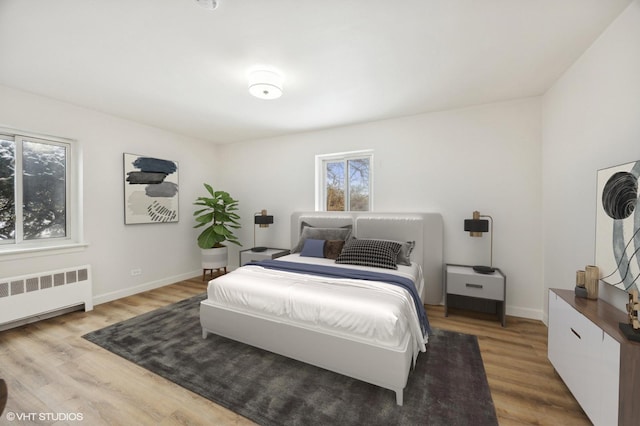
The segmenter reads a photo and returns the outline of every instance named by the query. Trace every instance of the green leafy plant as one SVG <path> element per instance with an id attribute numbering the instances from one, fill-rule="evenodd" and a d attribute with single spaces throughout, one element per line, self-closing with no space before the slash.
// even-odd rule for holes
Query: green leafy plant
<path id="1" fill-rule="evenodd" d="M 233 199 L 226 191 L 214 191 L 211 186 L 205 183 L 204 185 L 211 197 L 198 197 L 194 205 L 205 207 L 198 210 L 193 213 L 197 224 L 194 228 L 206 227 L 201 233 L 198 238 L 198 244 L 200 248 L 205 249 L 221 247 L 225 241 L 241 246 L 237 238 L 233 233 L 232 229 L 238 229 L 241 227 L 238 221 L 241 217 L 234 211 L 238 210 L 238 201 Z"/>

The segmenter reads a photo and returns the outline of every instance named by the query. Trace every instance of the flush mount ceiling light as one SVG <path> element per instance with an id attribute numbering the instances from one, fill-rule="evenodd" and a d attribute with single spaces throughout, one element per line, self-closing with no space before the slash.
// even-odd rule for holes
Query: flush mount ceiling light
<path id="1" fill-rule="evenodd" d="M 218 6 L 218 1 L 214 0 L 194 0 L 201 6 L 209 10 L 215 10 Z"/>
<path id="2" fill-rule="evenodd" d="M 248 78 L 248 87 L 250 94 L 258 98 L 267 100 L 278 99 L 282 94 L 282 84 L 283 80 L 281 75 L 274 71 L 268 70 L 254 70 L 249 73 Z"/>

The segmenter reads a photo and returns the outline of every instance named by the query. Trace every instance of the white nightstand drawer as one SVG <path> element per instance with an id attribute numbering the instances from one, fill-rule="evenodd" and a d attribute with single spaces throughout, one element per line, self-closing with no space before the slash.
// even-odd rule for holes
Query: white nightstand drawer
<path id="1" fill-rule="evenodd" d="M 504 300 L 504 282 L 503 277 L 496 272 L 495 275 L 472 273 L 457 273 L 449 271 L 447 275 L 447 293 L 465 296 L 502 301 Z"/>

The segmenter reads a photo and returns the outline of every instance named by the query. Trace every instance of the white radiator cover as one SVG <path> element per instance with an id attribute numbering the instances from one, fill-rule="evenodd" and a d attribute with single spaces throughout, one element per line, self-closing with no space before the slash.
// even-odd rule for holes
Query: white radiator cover
<path id="1" fill-rule="evenodd" d="M 91 270 L 90 264 L 76 267 L 6 278 L 0 278 L 0 325 L 21 321 L 62 310 L 84 305 L 84 311 L 93 310 Z"/>

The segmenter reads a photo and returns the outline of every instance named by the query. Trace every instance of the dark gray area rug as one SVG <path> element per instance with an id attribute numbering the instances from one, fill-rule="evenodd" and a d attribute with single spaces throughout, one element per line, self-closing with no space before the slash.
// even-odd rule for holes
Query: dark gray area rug
<path id="1" fill-rule="evenodd" d="M 262 425 L 498 425 L 476 336 L 435 329 L 430 337 L 427 352 L 419 355 L 415 370 L 411 372 L 404 394 L 404 406 L 396 406 L 394 392 L 319 368 L 215 335 L 203 340 L 199 320 L 199 303 L 206 295 L 202 294 L 87 334 L 84 338 L 179 385 Z"/>

